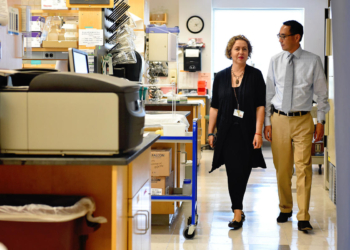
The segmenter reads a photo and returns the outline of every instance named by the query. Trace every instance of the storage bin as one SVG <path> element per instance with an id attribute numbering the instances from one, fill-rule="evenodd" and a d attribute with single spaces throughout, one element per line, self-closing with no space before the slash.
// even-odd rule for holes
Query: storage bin
<path id="1" fill-rule="evenodd" d="M 185 136 L 186 134 L 186 125 L 182 123 L 176 123 L 172 124 L 163 124 L 163 132 L 164 136 Z"/>
<path id="2" fill-rule="evenodd" d="M 81 250 L 85 249 L 86 242 L 89 234 L 95 231 L 100 227 L 100 223 L 106 222 L 106 218 L 100 217 L 96 218 L 92 217 L 92 213 L 95 209 L 95 205 L 92 199 L 80 196 L 33 195 L 0 195 L 0 240 L 9 250 L 19 250 L 23 249 L 28 250 Z"/>
<path id="3" fill-rule="evenodd" d="M 207 82 L 205 81 L 201 81 L 203 80 L 199 81 L 198 80 L 197 87 L 197 94 L 200 95 L 206 95 L 207 86 Z"/>

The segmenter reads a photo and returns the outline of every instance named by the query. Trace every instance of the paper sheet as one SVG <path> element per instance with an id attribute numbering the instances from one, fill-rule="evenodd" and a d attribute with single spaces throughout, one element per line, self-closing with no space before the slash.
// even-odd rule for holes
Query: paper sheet
<path id="1" fill-rule="evenodd" d="M 7 0 L 0 0 L 0 25 L 2 26 L 6 26 L 8 24 L 9 18 L 8 7 Z"/>
<path id="2" fill-rule="evenodd" d="M 41 0 L 41 8 L 44 9 L 69 9 L 66 6 L 66 0 Z"/>
<path id="3" fill-rule="evenodd" d="M 209 73 L 204 73 L 200 72 L 199 74 L 198 72 L 198 81 L 202 81 L 202 80 L 207 82 L 207 89 L 211 89 L 211 74 Z"/>
<path id="4" fill-rule="evenodd" d="M 145 39 L 145 35 L 144 31 L 134 31 L 136 36 L 136 40 L 134 41 L 135 45 L 135 50 L 140 53 L 144 53 Z"/>
<path id="5" fill-rule="evenodd" d="M 197 49 L 186 49 L 185 51 L 186 57 L 199 57 L 199 50 Z"/>
<path id="6" fill-rule="evenodd" d="M 84 45 L 88 47 L 92 47 L 96 45 L 103 45 L 103 30 L 101 29 L 79 29 L 79 45 Z"/>

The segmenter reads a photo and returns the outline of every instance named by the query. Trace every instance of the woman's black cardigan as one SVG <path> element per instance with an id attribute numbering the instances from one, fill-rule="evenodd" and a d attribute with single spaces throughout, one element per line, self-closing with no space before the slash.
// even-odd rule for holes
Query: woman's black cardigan
<path id="1" fill-rule="evenodd" d="M 256 109 L 260 106 L 265 106 L 266 86 L 261 71 L 246 64 L 244 76 L 242 80 L 240 93 L 238 97 L 239 105 L 240 110 L 244 111 L 244 117 L 240 121 L 240 125 L 244 140 L 244 146 L 246 148 L 252 164 L 251 168 L 258 168 L 256 167 L 266 168 L 266 166 L 261 149 L 254 149 L 253 142 L 256 130 Z M 216 127 L 217 125 L 217 138 L 214 149 L 214 156 L 210 173 L 224 164 L 224 160 L 222 152 L 226 142 L 225 137 L 231 127 L 232 129 L 233 103 L 232 98 L 235 98 L 232 93 L 231 72 L 231 66 L 217 73 L 214 80 L 213 87 L 213 101 L 216 97 L 218 105 L 218 113 Z"/>

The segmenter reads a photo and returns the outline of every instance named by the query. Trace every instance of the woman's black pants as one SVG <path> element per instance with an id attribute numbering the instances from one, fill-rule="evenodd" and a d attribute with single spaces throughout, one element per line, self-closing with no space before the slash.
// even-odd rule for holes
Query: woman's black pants
<path id="1" fill-rule="evenodd" d="M 252 169 L 250 164 L 251 160 L 251 155 L 249 154 L 244 142 L 242 132 L 239 125 L 235 123 L 231 128 L 226 138 L 224 146 L 224 158 L 228 180 L 228 187 L 231 200 L 232 204 L 232 212 L 236 209 L 243 210 L 243 200 L 247 185 L 250 174 Z"/>

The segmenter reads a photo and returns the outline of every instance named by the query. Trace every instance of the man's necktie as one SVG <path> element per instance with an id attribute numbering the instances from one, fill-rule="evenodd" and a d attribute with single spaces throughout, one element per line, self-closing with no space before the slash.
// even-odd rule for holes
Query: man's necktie
<path id="1" fill-rule="evenodd" d="M 284 84 L 284 88 L 282 104 L 282 111 L 286 113 L 287 113 L 291 110 L 292 102 L 293 83 L 294 75 L 294 70 L 293 59 L 294 55 L 292 54 L 290 54 L 287 58 L 288 62 L 286 68 L 285 80 Z"/>

